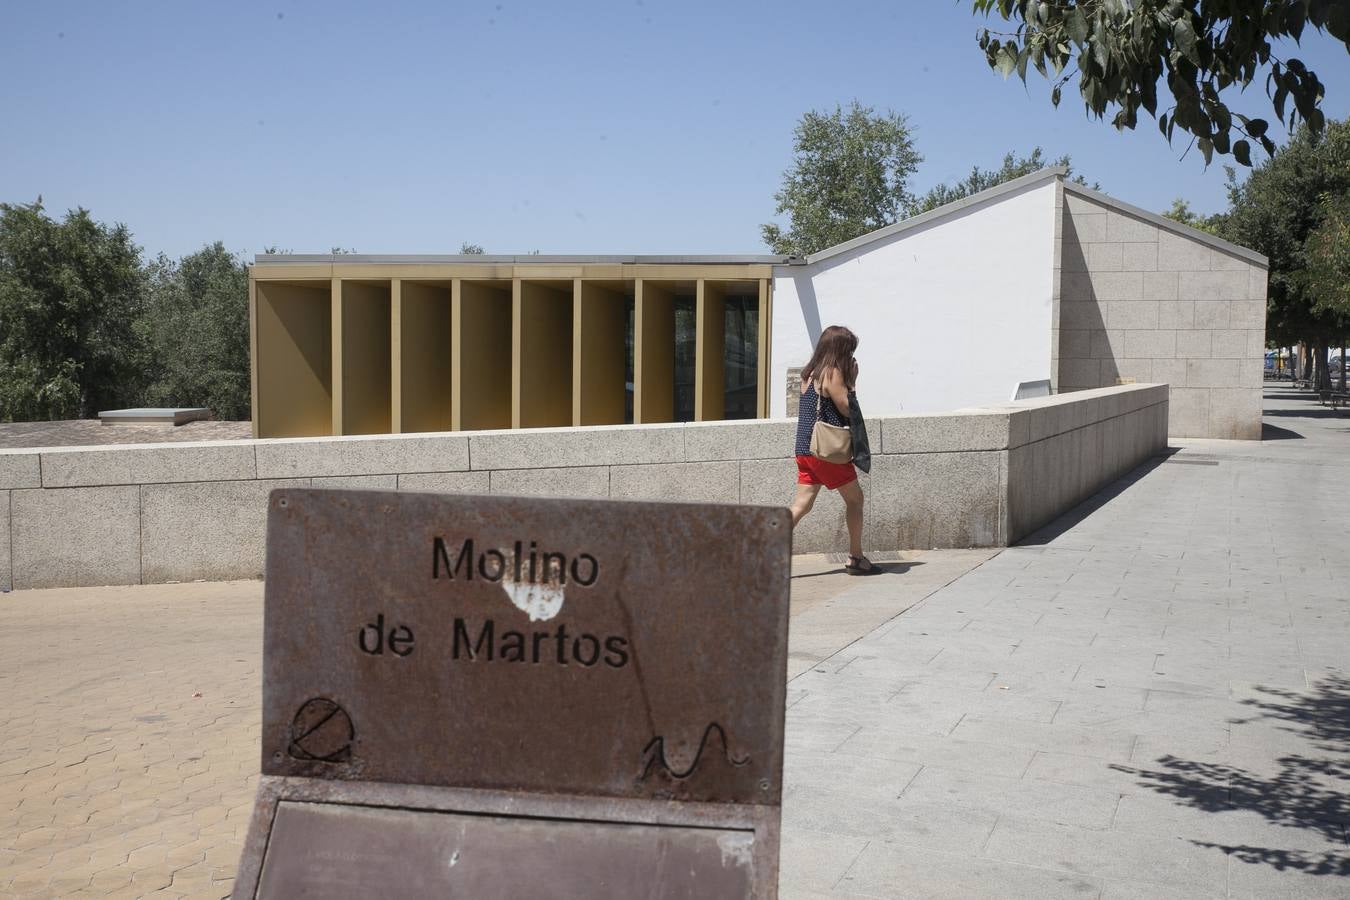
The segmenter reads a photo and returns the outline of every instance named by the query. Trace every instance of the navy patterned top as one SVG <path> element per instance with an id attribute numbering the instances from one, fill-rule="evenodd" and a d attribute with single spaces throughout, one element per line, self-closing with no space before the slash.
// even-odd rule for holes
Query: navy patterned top
<path id="1" fill-rule="evenodd" d="M 809 456 L 812 433 L 817 419 L 817 394 L 814 383 L 808 383 L 800 398 L 795 448 L 795 454 L 799 456 Z M 847 428 L 848 422 L 839 412 L 835 405 L 829 398 L 820 398 L 820 418 L 828 424 Z"/>

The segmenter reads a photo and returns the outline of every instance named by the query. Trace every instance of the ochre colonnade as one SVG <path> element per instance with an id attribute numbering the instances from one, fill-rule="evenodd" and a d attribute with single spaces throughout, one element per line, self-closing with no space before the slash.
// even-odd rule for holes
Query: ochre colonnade
<path id="1" fill-rule="evenodd" d="M 254 437 L 287 437 L 448 431 L 676 421 L 676 308 L 684 302 L 694 311 L 693 421 L 726 419 L 726 311 L 730 300 L 745 305 L 758 322 L 754 416 L 766 417 L 772 270 L 769 265 L 571 265 L 466 263 L 438 265 L 255 265 L 249 272 Z M 630 328 L 631 332 L 631 414 L 628 409 Z"/>

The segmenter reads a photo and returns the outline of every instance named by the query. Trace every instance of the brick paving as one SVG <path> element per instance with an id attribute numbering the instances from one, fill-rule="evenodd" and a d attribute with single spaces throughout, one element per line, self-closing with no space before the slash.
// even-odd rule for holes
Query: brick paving
<path id="1" fill-rule="evenodd" d="M 258 717 L 261 628 L 261 584 L 256 582 L 17 592 L 0 598 L 0 681 L 4 690 L 0 753 L 0 893 L 15 896 L 223 896 L 229 892 L 249 813 L 258 764 Z"/>
<path id="2" fill-rule="evenodd" d="M 22 449 L 131 444 L 247 439 L 252 437 L 251 423 L 230 421 L 198 421 L 179 426 L 138 424 L 105 426 L 97 420 L 62 420 L 45 422 L 0 423 L 0 449 Z"/>

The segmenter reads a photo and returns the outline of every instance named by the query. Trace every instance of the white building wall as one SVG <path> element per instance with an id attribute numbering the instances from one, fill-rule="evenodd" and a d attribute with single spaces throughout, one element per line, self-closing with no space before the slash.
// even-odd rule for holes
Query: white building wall
<path id="1" fill-rule="evenodd" d="M 1050 378 L 1056 179 L 1048 179 L 954 212 L 815 264 L 775 267 L 770 384 L 770 417 L 786 416 L 786 369 L 805 364 L 821 328 L 834 324 L 844 324 L 860 336 L 858 397 L 867 416 L 932 412 L 1009 401 L 1019 382 Z"/>

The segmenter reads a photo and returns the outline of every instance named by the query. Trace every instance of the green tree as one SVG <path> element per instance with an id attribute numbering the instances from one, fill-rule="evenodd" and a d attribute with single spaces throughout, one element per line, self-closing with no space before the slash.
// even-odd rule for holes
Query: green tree
<path id="1" fill-rule="evenodd" d="M 1338 196 L 1325 195 L 1320 203 L 1321 221 L 1309 236 L 1305 246 L 1305 264 L 1303 274 L 1303 286 L 1308 295 L 1314 313 L 1335 315 L 1344 320 L 1350 320 L 1350 194 Z"/>
<path id="2" fill-rule="evenodd" d="M 1074 177 L 1070 158 L 1066 155 L 1052 161 L 1045 160 L 1041 147 L 1036 147 L 1029 156 L 1019 157 L 1013 152 L 1006 153 L 999 169 L 982 169 L 977 166 L 973 167 L 969 176 L 953 185 L 942 184 L 934 188 L 908 205 L 906 212 L 907 216 L 913 216 L 964 198 L 997 185 L 1040 170 L 1052 165 L 1066 167 L 1072 179 L 1081 184 L 1087 184 L 1081 175 Z"/>
<path id="3" fill-rule="evenodd" d="M 162 254 L 148 266 L 148 299 L 143 317 L 138 327 L 147 348 L 145 367 L 149 381 L 144 393 L 146 404 L 158 406 L 207 406 L 221 419 L 241 420 L 250 418 L 250 391 L 248 297 L 247 269 L 241 258 L 228 252 L 220 241 L 175 262 Z"/>
<path id="4" fill-rule="evenodd" d="M 1347 383 L 1346 344 L 1350 334 L 1350 196 L 1333 197 L 1327 196 L 1322 199 L 1323 220 L 1309 237 L 1305 247 L 1304 289 L 1311 299 L 1313 313 L 1331 317 L 1339 324 L 1339 341 L 1341 348 L 1341 362 L 1338 388 L 1345 392 Z"/>
<path id="5" fill-rule="evenodd" d="M 1211 234 L 1218 235 L 1223 218 L 1222 214 L 1216 214 L 1209 216 L 1203 216 L 1192 210 L 1189 204 L 1185 199 L 1179 197 L 1174 199 L 1172 206 L 1161 214 L 1165 217 L 1201 231 Z"/>
<path id="6" fill-rule="evenodd" d="M 485 249 L 480 245 L 468 242 L 463 242 L 458 252 L 464 255 L 480 255 L 485 253 Z"/>
<path id="7" fill-rule="evenodd" d="M 1012 33 L 981 29 L 978 40 L 990 66 L 1006 78 L 1015 71 L 1025 82 L 1028 66 L 1053 82 L 1051 102 L 1058 106 L 1063 88 L 1075 75 L 1088 114 L 1100 119 L 1114 109 L 1113 126 L 1134 129 L 1141 109 L 1156 117 L 1161 131 L 1170 143 L 1176 128 L 1189 133 L 1208 164 L 1214 153 L 1231 154 L 1240 164 L 1251 166 L 1251 141 L 1258 141 L 1269 155 L 1276 149 L 1267 134 L 1269 121 L 1232 111 L 1220 96 L 1228 89 L 1244 90 L 1262 74 L 1274 114 L 1292 130 L 1301 120 L 1316 134 L 1325 126 L 1320 104 L 1325 89 L 1315 73 L 1297 58 L 1281 59 L 1273 52 L 1272 41 L 1287 38 L 1298 42 L 1308 29 L 1326 33 L 1350 49 L 1350 4 L 1343 0 L 973 0 L 974 12 L 1015 24 Z M 1166 84 L 1174 104 L 1159 114 L 1158 82 Z"/>
<path id="8" fill-rule="evenodd" d="M 878 114 L 854 100 L 847 109 L 839 106 L 832 112 L 807 111 L 794 130 L 794 158 L 791 168 L 784 173 L 782 188 L 775 195 L 777 215 L 788 214 L 790 226 L 786 231 L 775 223 L 761 225 L 762 238 L 775 254 L 805 256 L 895 222 L 912 199 L 907 184 L 922 158 L 915 149 L 907 119 L 893 112 Z"/>
<path id="9" fill-rule="evenodd" d="M 1350 122 L 1332 122 L 1320 136 L 1307 127 L 1299 129 L 1289 144 L 1253 170 L 1243 183 L 1230 178 L 1230 210 L 1219 227 L 1220 236 L 1261 252 L 1270 259 L 1266 338 L 1279 345 L 1301 343 L 1313 348 L 1317 382 L 1329 386 L 1326 363 L 1328 346 L 1345 336 L 1346 320 L 1333 301 L 1324 300 L 1318 292 L 1317 261 L 1318 246 L 1327 223 L 1350 195 Z"/>
<path id="10" fill-rule="evenodd" d="M 125 225 L 108 226 L 94 221 L 86 209 L 72 210 L 59 222 L 46 215 L 40 198 L 32 204 L 0 204 L 0 421 L 45 420 L 92 416 L 100 410 L 133 403 L 138 392 L 138 340 L 132 324 L 141 313 L 143 280 L 138 249 Z"/>

